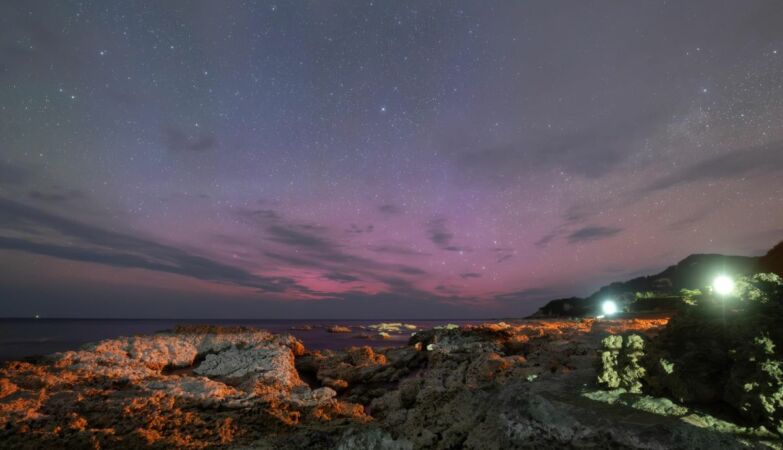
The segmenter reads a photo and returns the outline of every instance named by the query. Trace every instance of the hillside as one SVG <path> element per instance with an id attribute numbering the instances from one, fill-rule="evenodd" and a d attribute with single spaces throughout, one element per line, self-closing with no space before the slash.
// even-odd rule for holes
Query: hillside
<path id="1" fill-rule="evenodd" d="M 675 307 L 681 289 L 696 289 L 708 286 L 716 275 L 725 273 L 737 276 L 760 272 L 773 272 L 783 276 L 783 242 L 780 242 L 763 256 L 755 257 L 734 256 L 714 254 L 695 254 L 687 257 L 675 265 L 669 267 L 655 275 L 639 277 L 622 282 L 615 282 L 601 288 L 586 298 L 575 297 L 552 300 L 542 307 L 530 317 L 534 318 L 595 315 L 602 301 L 610 298 L 630 306 L 630 311 L 641 312 L 669 311 Z M 637 298 L 636 293 L 645 293 L 641 298 Z"/>

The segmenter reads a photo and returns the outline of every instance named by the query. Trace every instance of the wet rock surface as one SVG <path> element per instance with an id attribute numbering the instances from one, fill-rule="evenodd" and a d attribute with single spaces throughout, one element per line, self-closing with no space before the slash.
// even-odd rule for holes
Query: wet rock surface
<path id="1" fill-rule="evenodd" d="M 273 335 L 260 330 L 190 327 L 156 335 L 113 339 L 89 345 L 78 351 L 55 354 L 35 362 L 10 362 L 0 367 L 0 447 L 135 448 L 381 449 L 630 448 L 742 448 L 764 445 L 776 437 L 716 431 L 720 422 L 666 400 L 619 391 L 600 391 L 596 381 L 603 339 L 611 334 L 629 332 L 646 337 L 655 335 L 668 319 L 650 319 L 499 322 L 473 326 L 445 326 L 416 332 L 405 346 L 390 348 L 355 347 L 339 351 L 307 352 L 299 341 L 288 335 Z"/>

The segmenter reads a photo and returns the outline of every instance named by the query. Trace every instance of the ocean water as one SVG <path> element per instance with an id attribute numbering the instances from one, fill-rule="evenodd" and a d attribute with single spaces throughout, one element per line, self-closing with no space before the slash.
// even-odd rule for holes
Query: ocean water
<path id="1" fill-rule="evenodd" d="M 243 325 L 267 330 L 274 333 L 291 333 L 302 341 L 307 349 L 338 349 L 356 345 L 370 345 L 376 347 L 401 345 L 409 339 L 410 333 L 394 335 L 388 340 L 370 340 L 356 336 L 362 333 L 374 334 L 361 328 L 381 321 L 355 320 L 211 320 L 171 319 L 0 319 L 0 361 L 14 360 L 32 356 L 77 349 L 84 344 L 114 337 L 153 333 L 170 329 L 179 324 Z M 484 322 L 480 320 L 387 320 L 384 322 L 402 322 L 416 325 L 421 328 L 428 328 L 449 323 L 466 324 Z M 352 327 L 353 333 L 328 333 L 325 328 L 332 325 L 342 325 Z M 294 329 L 308 324 L 314 328 L 308 331 Z"/>

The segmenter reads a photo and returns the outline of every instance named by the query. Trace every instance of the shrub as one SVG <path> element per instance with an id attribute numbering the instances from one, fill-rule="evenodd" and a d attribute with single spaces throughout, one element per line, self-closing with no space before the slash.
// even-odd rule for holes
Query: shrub
<path id="1" fill-rule="evenodd" d="M 633 334 L 627 336 L 611 335 L 602 340 L 603 351 L 601 353 L 601 372 L 598 379 L 599 384 L 611 389 L 622 388 L 631 393 L 641 393 L 642 385 L 641 381 L 647 371 L 641 365 L 641 360 L 644 354 L 644 341 L 641 336 Z"/>
<path id="2" fill-rule="evenodd" d="M 604 348 L 601 356 L 602 370 L 598 380 L 601 385 L 611 388 L 623 388 L 671 397 L 683 403 L 714 403 L 725 402 L 750 422 L 783 433 L 783 280 L 775 274 L 757 274 L 738 280 L 734 296 L 724 298 L 714 295 L 709 291 L 683 291 L 680 309 L 658 336 L 646 343 L 638 336 L 629 344 L 630 337 L 611 336 L 603 340 Z"/>

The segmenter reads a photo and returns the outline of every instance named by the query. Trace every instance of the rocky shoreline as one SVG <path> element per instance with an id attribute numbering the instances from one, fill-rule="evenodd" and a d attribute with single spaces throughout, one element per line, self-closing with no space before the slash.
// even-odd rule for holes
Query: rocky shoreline
<path id="1" fill-rule="evenodd" d="M 0 448 L 197 448 L 318 449 L 589 448 L 779 448 L 775 435 L 757 433 L 664 399 L 601 389 L 595 383 L 601 342 L 607 335 L 630 332 L 652 337 L 667 323 L 667 318 L 608 319 L 546 320 L 441 327 L 415 332 L 405 345 L 390 348 L 354 347 L 339 351 L 309 351 L 295 337 L 242 327 L 188 326 L 153 335 L 112 339 L 27 362 L 9 362 L 0 366 Z M 377 326 L 374 331 L 383 332 L 391 327 Z"/>

